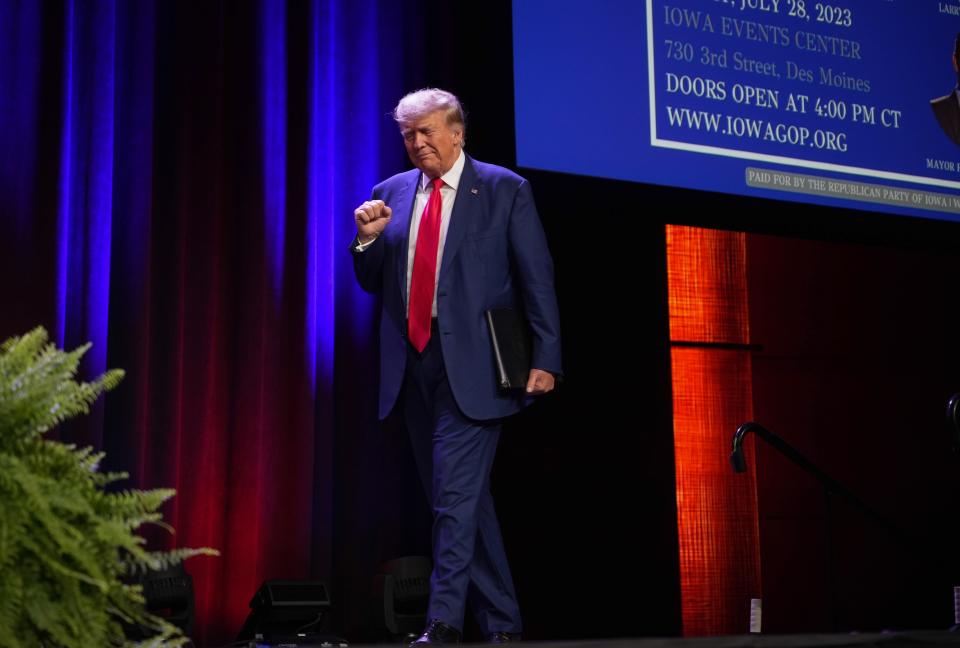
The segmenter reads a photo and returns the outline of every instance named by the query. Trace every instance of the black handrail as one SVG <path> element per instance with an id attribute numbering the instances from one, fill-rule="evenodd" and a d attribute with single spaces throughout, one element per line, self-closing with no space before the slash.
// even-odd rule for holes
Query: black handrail
<path id="1" fill-rule="evenodd" d="M 861 512 L 887 530 L 901 541 L 908 540 L 907 536 L 894 524 L 863 501 L 847 488 L 826 473 L 796 449 L 758 423 L 748 421 L 738 428 L 733 438 L 733 447 L 730 459 L 735 471 L 739 473 L 746 472 L 747 468 L 743 448 L 743 441 L 746 435 L 752 432 L 782 454 L 792 462 L 817 480 L 822 485 L 824 493 L 825 521 L 825 538 L 827 582 L 826 597 L 829 603 L 833 629 L 838 630 L 838 608 L 835 566 L 836 558 L 834 549 L 833 528 L 831 509 L 832 495 L 839 495 L 848 501 Z"/>
<path id="2" fill-rule="evenodd" d="M 951 396 L 948 401 L 946 413 L 947 424 L 948 428 L 951 433 L 953 441 L 953 451 L 960 454 L 960 392 Z"/>
<path id="3" fill-rule="evenodd" d="M 824 494 L 828 583 L 828 595 L 833 613 L 833 625 L 837 626 L 837 606 L 835 586 L 833 536 L 831 517 L 832 495 L 840 495 L 866 516 L 884 528 L 899 541 L 914 549 L 921 548 L 915 555 L 922 561 L 931 561 L 927 568 L 943 571 L 944 563 L 950 566 L 949 573 L 957 573 L 957 564 L 952 544 L 953 540 L 935 537 L 920 538 L 906 532 L 863 501 L 849 489 L 830 476 L 788 443 L 756 422 L 748 422 L 741 425 L 734 434 L 730 459 L 735 471 L 739 473 L 746 472 L 747 468 L 743 447 L 744 438 L 751 432 L 764 441 L 822 484 Z M 960 392 L 949 398 L 946 414 L 947 424 L 953 439 L 953 450 L 960 454 Z"/>
<path id="4" fill-rule="evenodd" d="M 893 523 L 862 500 L 849 489 L 830 476 L 788 443 L 756 422 L 746 422 L 738 428 L 733 438 L 733 448 L 730 459 L 735 471 L 742 474 L 747 469 L 742 446 L 744 437 L 751 432 L 763 440 L 821 483 L 828 495 L 838 495 L 846 499 L 862 512 L 903 539 L 906 535 Z"/>

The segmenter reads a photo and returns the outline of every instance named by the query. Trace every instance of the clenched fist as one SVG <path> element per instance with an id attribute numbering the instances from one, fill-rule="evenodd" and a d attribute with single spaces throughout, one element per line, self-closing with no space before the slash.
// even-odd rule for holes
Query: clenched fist
<path id="1" fill-rule="evenodd" d="M 354 213 L 358 234 L 358 239 L 361 244 L 367 243 L 377 238 L 384 230 L 392 215 L 392 209 L 379 199 L 365 202 L 356 209 Z"/>

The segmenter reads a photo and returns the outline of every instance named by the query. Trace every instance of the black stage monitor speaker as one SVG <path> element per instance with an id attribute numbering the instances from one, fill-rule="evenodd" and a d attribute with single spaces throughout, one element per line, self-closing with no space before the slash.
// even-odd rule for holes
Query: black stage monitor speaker
<path id="1" fill-rule="evenodd" d="M 421 556 L 408 556 L 387 562 L 380 566 L 379 573 L 374 577 L 371 602 L 375 622 L 382 639 L 397 641 L 419 634 L 425 626 L 430 589 L 431 562 L 429 558 Z"/>
<path id="2" fill-rule="evenodd" d="M 130 579 L 130 584 L 138 584 L 142 586 L 147 611 L 162 618 L 176 626 L 189 638 L 193 633 L 195 617 L 195 601 L 192 578 L 181 563 L 159 570 L 151 570 L 138 574 Z M 126 626 L 127 637 L 134 640 L 144 640 L 154 635 L 152 630 L 131 626 Z"/>
<path id="3" fill-rule="evenodd" d="M 269 580 L 263 583 L 250 601 L 251 611 L 238 637 L 238 641 L 254 639 L 269 640 L 282 637 L 313 637 L 328 631 L 330 599 L 326 585 L 321 581 Z"/>

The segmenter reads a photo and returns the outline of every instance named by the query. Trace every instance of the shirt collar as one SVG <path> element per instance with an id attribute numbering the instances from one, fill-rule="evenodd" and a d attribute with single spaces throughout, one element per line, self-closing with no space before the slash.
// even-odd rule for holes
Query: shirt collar
<path id="1" fill-rule="evenodd" d="M 465 165 L 465 155 L 462 149 L 461 149 L 457 160 L 448 172 L 439 178 L 446 184 L 456 191 Z M 425 191 L 427 186 L 432 182 L 425 174 L 421 173 L 419 184 L 420 191 Z"/>

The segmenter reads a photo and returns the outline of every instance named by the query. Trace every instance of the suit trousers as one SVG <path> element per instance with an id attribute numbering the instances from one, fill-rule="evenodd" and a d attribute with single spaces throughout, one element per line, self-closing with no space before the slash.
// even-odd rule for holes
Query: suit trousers
<path id="1" fill-rule="evenodd" d="M 496 632 L 521 633 L 521 617 L 490 490 L 490 473 L 501 429 L 500 421 L 477 421 L 465 417 L 457 406 L 447 379 L 435 318 L 429 342 L 420 354 L 409 343 L 404 384 L 404 416 L 417 466 L 433 512 L 433 566 L 428 617 L 462 630 L 466 605 L 469 601 L 481 631 L 486 635 Z"/>

